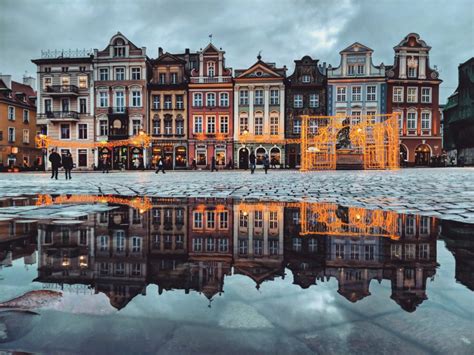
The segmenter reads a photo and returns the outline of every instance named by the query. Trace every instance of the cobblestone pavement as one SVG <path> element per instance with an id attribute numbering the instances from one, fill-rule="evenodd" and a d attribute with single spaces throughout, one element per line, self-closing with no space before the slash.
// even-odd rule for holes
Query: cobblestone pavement
<path id="1" fill-rule="evenodd" d="M 336 202 L 344 205 L 393 210 L 402 213 L 411 213 L 434 216 L 446 219 L 474 223 L 474 168 L 420 168 L 392 171 L 340 171 L 303 173 L 296 171 L 284 171 L 270 170 L 267 176 L 262 171 L 258 171 L 252 176 L 249 171 L 222 171 L 215 173 L 204 171 L 172 171 L 157 175 L 152 172 L 114 172 L 109 174 L 95 173 L 73 173 L 73 179 L 67 182 L 61 174 L 59 181 L 51 180 L 49 173 L 0 174 L 0 196 L 47 193 L 64 194 L 101 194 L 142 195 L 166 197 L 230 197 L 248 199 L 295 201 L 306 199 L 317 202 Z"/>

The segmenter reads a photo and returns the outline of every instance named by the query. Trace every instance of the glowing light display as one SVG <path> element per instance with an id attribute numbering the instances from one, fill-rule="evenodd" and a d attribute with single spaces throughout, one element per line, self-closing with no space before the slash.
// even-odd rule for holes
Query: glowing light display
<path id="1" fill-rule="evenodd" d="M 128 139 L 109 141 L 92 142 L 70 141 L 66 142 L 62 140 L 54 139 L 44 134 L 40 134 L 35 137 L 36 146 L 39 148 L 46 149 L 49 147 L 60 146 L 65 146 L 73 148 L 86 148 L 105 147 L 109 148 L 125 146 L 149 146 L 151 141 L 150 136 L 143 132 L 140 132 L 139 134 L 132 137 Z"/>

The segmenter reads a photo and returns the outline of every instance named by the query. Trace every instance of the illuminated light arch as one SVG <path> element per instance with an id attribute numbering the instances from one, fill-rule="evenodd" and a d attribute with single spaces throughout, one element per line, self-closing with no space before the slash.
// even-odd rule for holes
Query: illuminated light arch
<path id="1" fill-rule="evenodd" d="M 341 115 L 331 116 L 301 116 L 302 121 L 301 146 L 301 171 L 322 170 L 335 170 L 337 162 L 337 151 L 338 135 L 344 128 L 349 130 L 350 151 L 361 156 L 364 169 L 399 169 L 399 144 L 398 113 L 391 114 L 385 114 L 350 116 Z"/>

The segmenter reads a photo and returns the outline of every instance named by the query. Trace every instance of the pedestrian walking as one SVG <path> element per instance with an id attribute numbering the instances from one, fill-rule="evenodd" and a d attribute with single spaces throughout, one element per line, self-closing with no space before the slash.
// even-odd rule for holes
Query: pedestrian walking
<path id="1" fill-rule="evenodd" d="M 191 170 L 197 170 L 197 164 L 195 159 L 193 159 L 192 162 L 191 166 Z"/>
<path id="2" fill-rule="evenodd" d="M 256 157 L 254 151 L 252 150 L 249 157 L 250 166 L 251 174 L 255 174 L 254 173 L 256 166 Z"/>
<path id="3" fill-rule="evenodd" d="M 109 173 L 109 160 L 106 154 L 102 158 L 101 165 L 102 163 L 102 172 L 105 173 Z"/>
<path id="4" fill-rule="evenodd" d="M 218 170 L 216 166 L 216 160 L 214 156 L 213 156 L 211 160 L 211 172 L 215 171 L 217 172 Z"/>
<path id="5" fill-rule="evenodd" d="M 65 156 L 64 156 L 62 160 L 62 164 L 64 168 L 65 172 L 65 176 L 66 180 L 69 179 L 71 179 L 71 171 L 73 168 L 73 161 L 72 156 L 70 152 L 67 152 Z"/>
<path id="6" fill-rule="evenodd" d="M 163 161 L 161 157 L 160 156 L 157 166 L 157 170 L 155 171 L 155 175 L 156 174 L 161 170 L 164 175 L 165 171 L 165 170 Z"/>
<path id="7" fill-rule="evenodd" d="M 264 167 L 265 173 L 266 175 L 270 166 L 270 162 L 268 154 L 265 154 L 264 161 Z"/>
<path id="8" fill-rule="evenodd" d="M 53 149 L 52 148 L 49 158 L 50 163 L 51 161 L 52 168 L 52 172 L 51 179 L 55 178 L 56 180 L 58 179 L 58 175 L 59 169 L 61 166 L 61 156 Z"/>

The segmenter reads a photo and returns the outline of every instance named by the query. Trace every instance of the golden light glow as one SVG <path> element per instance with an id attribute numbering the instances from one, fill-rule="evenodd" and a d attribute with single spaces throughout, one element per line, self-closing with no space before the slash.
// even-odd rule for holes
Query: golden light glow
<path id="1" fill-rule="evenodd" d="M 35 138 L 36 148 L 47 148 L 53 146 L 65 146 L 73 148 L 85 148 L 106 147 L 111 148 L 115 147 L 128 146 L 149 146 L 151 139 L 145 132 L 141 131 L 139 134 L 132 137 L 128 139 L 109 141 L 91 142 L 69 141 L 66 142 L 62 140 L 54 139 L 42 134 L 37 135 Z"/>
<path id="2" fill-rule="evenodd" d="M 336 170 L 337 156 L 336 146 L 338 142 L 338 136 L 343 129 L 348 129 L 350 145 L 349 152 L 362 157 L 364 169 L 399 169 L 399 146 L 398 113 L 386 114 L 351 116 L 340 115 L 332 116 L 301 116 L 302 125 L 301 142 L 301 171 L 320 170 Z"/>

